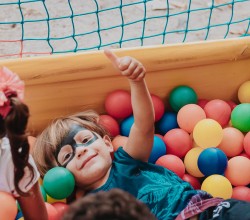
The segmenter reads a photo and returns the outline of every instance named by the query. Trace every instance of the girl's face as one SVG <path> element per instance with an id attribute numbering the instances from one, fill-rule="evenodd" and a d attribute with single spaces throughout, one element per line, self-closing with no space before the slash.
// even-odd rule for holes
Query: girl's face
<path id="1" fill-rule="evenodd" d="M 98 187 L 105 183 L 105 182 L 108 177 L 109 171 L 111 167 L 112 161 L 110 154 L 113 150 L 113 147 L 110 138 L 107 136 L 102 137 L 96 133 L 78 125 L 74 125 L 68 135 L 64 139 L 58 149 L 56 155 L 57 162 L 62 166 L 67 168 L 74 175 L 77 186 L 86 189 L 93 189 Z"/>

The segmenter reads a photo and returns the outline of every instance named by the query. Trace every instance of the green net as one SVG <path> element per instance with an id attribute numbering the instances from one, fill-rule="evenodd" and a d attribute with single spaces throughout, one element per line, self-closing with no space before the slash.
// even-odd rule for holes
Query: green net
<path id="1" fill-rule="evenodd" d="M 167 44 L 239 37 L 249 36 L 250 32 L 250 0 L 0 0 L 0 54 L 1 58 L 11 58 L 33 56 L 47 54 L 54 54 L 103 49 L 106 47 L 113 48 L 136 47 L 141 46 Z"/>

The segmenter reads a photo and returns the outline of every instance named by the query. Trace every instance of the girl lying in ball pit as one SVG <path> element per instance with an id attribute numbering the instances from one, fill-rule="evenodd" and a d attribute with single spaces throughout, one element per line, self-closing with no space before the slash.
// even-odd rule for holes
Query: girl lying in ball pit
<path id="1" fill-rule="evenodd" d="M 38 171 L 31 155 L 29 155 L 29 145 L 26 133 L 26 128 L 29 115 L 29 109 L 22 101 L 24 93 L 24 84 L 15 73 L 12 73 L 9 69 L 5 68 L 0 69 L 0 191 L 6 192 L 13 195 L 17 200 L 20 205 L 25 220 L 33 219 L 40 220 L 38 219 L 44 220 L 48 219 L 46 208 L 41 194 L 38 182 L 40 175 Z"/>
<path id="2" fill-rule="evenodd" d="M 99 118 L 98 114 L 93 111 L 88 111 L 57 119 L 48 127 L 39 136 L 34 147 L 33 155 L 42 176 L 44 176 L 48 170 L 56 166 L 64 167 L 73 173 L 76 183 L 75 194 L 81 194 L 95 193 L 101 191 L 108 191 L 114 188 L 119 188 L 128 192 L 147 205 L 158 220 L 177 219 L 188 219 L 194 216 L 200 219 L 235 219 L 235 215 L 240 219 L 250 219 L 250 203 L 234 200 L 224 200 L 220 198 L 214 198 L 205 192 L 194 190 L 190 184 L 182 180 L 170 170 L 147 162 L 151 152 L 153 144 L 154 130 L 154 111 L 152 101 L 145 80 L 146 71 L 143 65 L 138 61 L 131 57 L 118 57 L 108 49 L 105 54 L 115 67 L 119 70 L 121 75 L 127 77 L 130 87 L 134 119 L 134 123 L 131 129 L 128 140 L 125 146 L 119 148 L 114 154 L 113 162 L 110 154 L 113 150 L 112 142 L 108 134 L 105 130 L 98 122 Z"/>

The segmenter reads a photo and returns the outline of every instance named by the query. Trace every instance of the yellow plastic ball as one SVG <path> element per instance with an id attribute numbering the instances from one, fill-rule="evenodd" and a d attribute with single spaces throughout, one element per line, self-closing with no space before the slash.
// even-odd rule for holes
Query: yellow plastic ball
<path id="1" fill-rule="evenodd" d="M 247 81 L 243 83 L 238 90 L 238 98 L 241 103 L 250 103 L 250 81 Z"/>
<path id="2" fill-rule="evenodd" d="M 224 176 L 215 174 L 215 175 L 208 176 L 203 182 L 201 186 L 201 190 L 203 190 L 207 192 L 213 196 L 214 197 L 219 197 L 224 199 L 228 199 L 231 198 L 233 191 L 232 185 L 231 184 L 229 180 L 225 177 Z"/>
<path id="3" fill-rule="evenodd" d="M 223 135 L 223 130 L 220 124 L 216 121 L 212 119 L 204 119 L 200 121 L 199 121 L 194 128 L 193 135 L 194 140 L 198 146 L 203 147 L 201 148 L 217 147 L 220 143 L 222 141 Z"/>
<path id="4" fill-rule="evenodd" d="M 61 202 L 66 203 L 66 199 L 58 200 L 51 197 L 47 194 L 47 202 L 51 204 L 55 203 L 56 202 Z"/>
<path id="5" fill-rule="evenodd" d="M 200 154 L 203 150 L 203 149 L 199 147 L 195 147 L 188 151 L 186 155 L 185 154 L 184 162 L 185 168 L 187 172 L 191 175 L 195 177 L 202 177 L 204 176 L 201 172 L 198 167 L 198 158 Z"/>

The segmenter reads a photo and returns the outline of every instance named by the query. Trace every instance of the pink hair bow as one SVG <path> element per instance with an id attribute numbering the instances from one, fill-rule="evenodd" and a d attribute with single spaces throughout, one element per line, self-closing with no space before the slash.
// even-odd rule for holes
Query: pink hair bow
<path id="1" fill-rule="evenodd" d="M 7 68 L 6 67 L 2 67 L 4 68 L 0 69 L 0 115 L 4 118 L 6 117 L 11 109 L 10 102 L 9 98 L 12 96 L 18 97 L 21 100 L 23 100 L 24 96 L 24 82 L 14 73 Z"/>

